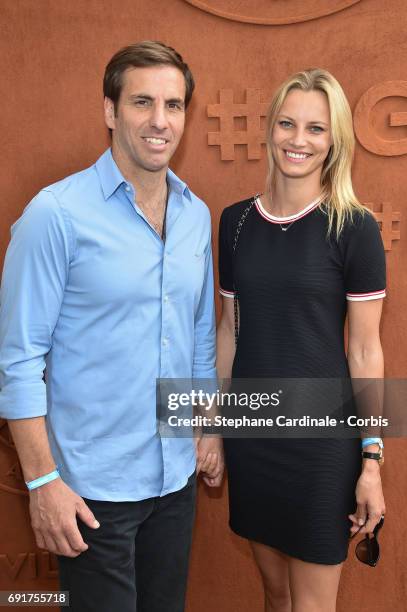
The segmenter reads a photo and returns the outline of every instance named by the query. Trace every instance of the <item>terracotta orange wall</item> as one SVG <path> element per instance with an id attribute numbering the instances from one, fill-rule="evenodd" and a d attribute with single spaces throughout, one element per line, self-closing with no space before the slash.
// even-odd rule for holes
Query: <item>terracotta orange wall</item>
<path id="1" fill-rule="evenodd" d="M 221 90 L 236 103 L 246 103 L 246 89 L 258 89 L 247 96 L 265 103 L 281 80 L 298 69 L 318 65 L 331 70 L 343 85 L 353 108 L 358 139 L 353 180 L 360 198 L 378 212 L 384 211 L 383 234 L 386 243 L 389 278 L 383 325 L 383 340 L 388 377 L 406 376 L 407 287 L 403 264 L 406 260 L 405 218 L 407 207 L 405 188 L 407 141 L 407 5 L 405 0 L 252 0 L 74 0 L 2 0 L 0 4 L 1 112 L 2 133 L 0 255 L 2 259 L 9 239 L 9 228 L 30 198 L 43 186 L 92 163 L 109 143 L 102 117 L 101 81 L 105 64 L 118 47 L 140 39 L 158 39 L 176 47 L 187 59 L 196 77 L 197 91 L 188 114 L 187 132 L 172 166 L 207 203 L 212 211 L 215 247 L 219 214 L 225 205 L 262 190 L 265 167 L 264 146 L 260 145 L 263 118 L 257 129 L 243 117 L 229 120 L 229 140 L 236 140 L 233 130 L 241 131 L 251 145 L 227 146 L 223 119 L 221 136 L 207 134 L 219 132 L 218 104 Z M 260 582 L 246 544 L 228 531 L 226 486 L 220 493 L 210 493 L 200 486 L 188 603 L 188 612 L 242 612 L 263 610 Z M 388 513 L 382 539 L 383 558 L 378 568 L 372 570 L 354 561 L 353 549 L 343 574 L 338 610 L 353 612 L 400 612 L 406 609 L 406 564 L 407 448 L 404 440 L 390 440 L 386 446 L 386 463 L 383 470 Z M 0 423 L 0 589 L 56 589 L 56 572 L 52 558 L 36 549 L 30 529 L 27 502 L 18 462 L 4 423 Z M 250 113 L 263 113 L 264 105 L 253 102 L 249 104 Z M 222 139 L 223 146 L 207 143 Z"/>

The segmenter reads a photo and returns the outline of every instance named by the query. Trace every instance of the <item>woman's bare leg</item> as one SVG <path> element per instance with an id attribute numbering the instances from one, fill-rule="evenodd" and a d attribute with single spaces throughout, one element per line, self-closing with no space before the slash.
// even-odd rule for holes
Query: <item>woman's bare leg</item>
<path id="1" fill-rule="evenodd" d="M 289 557 L 283 553 L 273 548 L 256 542 L 250 541 L 255 561 L 260 571 L 265 592 L 265 612 L 292 612 L 289 581 Z"/>
<path id="2" fill-rule="evenodd" d="M 343 564 L 331 565 L 325 565 L 305 562 L 298 559 L 289 558 L 288 566 L 290 587 L 292 603 L 292 612 L 335 612 L 337 595 L 340 577 Z"/>

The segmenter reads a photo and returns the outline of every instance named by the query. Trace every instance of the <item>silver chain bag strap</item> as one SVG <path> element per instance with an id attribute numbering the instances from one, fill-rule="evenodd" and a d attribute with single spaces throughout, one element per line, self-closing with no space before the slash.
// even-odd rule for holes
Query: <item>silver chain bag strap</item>
<path id="1" fill-rule="evenodd" d="M 258 195 L 257 195 L 252 198 L 249 204 L 245 209 L 242 214 L 237 225 L 236 229 L 233 243 L 232 248 L 233 254 L 235 254 L 239 236 L 242 229 L 243 225 L 255 202 Z M 235 344 L 237 344 L 239 333 L 239 314 L 238 295 L 236 287 L 233 280 L 234 298 L 234 322 Z"/>

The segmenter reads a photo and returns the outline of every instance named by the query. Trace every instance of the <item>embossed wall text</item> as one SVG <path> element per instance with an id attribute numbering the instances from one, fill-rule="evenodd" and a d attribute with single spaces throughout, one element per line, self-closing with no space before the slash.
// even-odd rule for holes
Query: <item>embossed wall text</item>
<path id="1" fill-rule="evenodd" d="M 268 106 L 268 102 L 260 102 L 262 90 L 247 88 L 246 93 L 246 101 L 240 104 L 234 103 L 234 92 L 230 89 L 220 89 L 219 94 L 219 104 L 208 104 L 207 109 L 208 117 L 218 117 L 220 122 L 219 132 L 208 132 L 208 144 L 220 146 L 221 160 L 227 161 L 235 159 L 235 145 L 247 145 L 247 158 L 252 160 L 261 158 L 261 145 L 265 143 L 265 131 L 260 129 L 261 118 L 266 116 Z M 407 154 L 407 136 L 401 139 L 387 140 L 377 134 L 371 120 L 371 112 L 378 102 L 389 97 L 407 98 L 407 81 L 389 81 L 371 87 L 360 99 L 355 109 L 354 116 L 355 133 L 358 140 L 365 149 L 378 155 L 389 156 L 395 156 Z M 407 111 L 394 111 L 389 114 L 388 121 L 389 127 L 407 127 Z M 234 130 L 234 117 L 246 117 L 246 130 Z"/>
<path id="2" fill-rule="evenodd" d="M 0 445 L 2 456 L 4 453 L 4 459 L 0 462 L 3 470 L 0 476 L 0 490 L 6 491 L 6 492 L 18 495 L 28 496 L 28 492 L 24 480 L 21 468 L 12 438 L 9 431 L 6 420 L 0 418 Z"/>
<path id="3" fill-rule="evenodd" d="M 253 0 L 248 1 L 224 0 L 184 0 L 188 3 L 208 13 L 228 20 L 261 25 L 286 25 L 308 21 L 333 14 L 359 3 L 361 0 L 321 0 L 314 0 L 310 8 L 304 0 L 273 0 Z"/>
<path id="4" fill-rule="evenodd" d="M 386 98 L 392 97 L 407 98 L 407 81 L 388 81 L 376 85 L 367 90 L 360 99 L 355 109 L 354 116 L 354 120 L 355 132 L 358 140 L 363 147 L 369 151 L 378 155 L 387 156 L 397 156 L 407 154 L 407 134 L 405 138 L 392 140 L 383 138 L 376 133 L 371 120 L 371 112 L 378 102 Z M 395 112 L 390 113 L 388 120 L 388 127 L 394 127 L 407 126 L 407 112 Z"/>
<path id="5" fill-rule="evenodd" d="M 401 218 L 401 212 L 394 212 L 390 202 L 383 202 L 381 211 L 373 211 L 374 215 L 380 226 L 381 230 L 381 234 L 385 250 L 389 252 L 392 248 L 392 241 L 396 240 L 400 240 L 400 231 L 399 227 L 395 228 L 393 224 L 397 224 L 399 226 Z M 365 205 L 373 210 L 373 205 L 369 203 Z"/>
<path id="6" fill-rule="evenodd" d="M 246 91 L 246 102 L 240 104 L 234 103 L 234 97 L 233 90 L 227 89 L 220 90 L 219 95 L 219 104 L 208 104 L 207 111 L 209 117 L 215 117 L 219 118 L 219 132 L 208 132 L 208 144 L 220 146 L 221 160 L 235 160 L 235 145 L 247 145 L 247 155 L 249 160 L 260 159 L 261 155 L 261 144 L 265 143 L 265 131 L 261 129 L 261 118 L 266 115 L 268 104 L 260 101 L 260 90 L 247 88 Z M 235 130 L 234 121 L 238 117 L 246 117 L 246 130 Z"/>
<path id="7" fill-rule="evenodd" d="M 12 580 L 16 580 L 24 575 L 24 577 L 32 579 L 40 578 L 52 579 L 56 579 L 58 575 L 58 565 L 56 556 L 46 551 L 39 552 L 21 552 L 15 555 L 7 554 L 0 554 L 0 576 L 4 576 Z"/>

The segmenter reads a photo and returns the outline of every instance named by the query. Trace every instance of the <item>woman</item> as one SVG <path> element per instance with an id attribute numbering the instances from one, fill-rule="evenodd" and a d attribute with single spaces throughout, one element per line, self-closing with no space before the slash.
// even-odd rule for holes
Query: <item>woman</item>
<path id="1" fill-rule="evenodd" d="M 353 191 L 350 171 L 354 148 L 351 110 L 339 83 L 325 70 L 313 69 L 295 74 L 280 86 L 271 103 L 267 119 L 267 145 L 269 172 L 265 193 L 224 209 L 221 220 L 219 264 L 223 310 L 218 332 L 218 375 L 223 378 L 383 378 L 383 358 L 379 335 L 379 325 L 385 288 L 385 260 L 378 225 L 367 209 L 359 203 Z M 230 528 L 249 540 L 263 580 L 267 612 L 334 612 L 341 569 L 347 554 L 349 536 L 357 532 L 372 533 L 385 509 L 378 462 L 379 439 L 363 448 L 374 453 L 376 458 L 362 459 L 360 439 L 224 439 L 229 481 Z M 239 333 L 235 349 L 236 299 L 239 307 Z M 348 352 L 344 346 L 344 322 L 348 316 Z"/>

